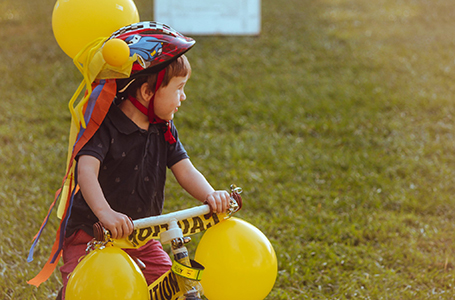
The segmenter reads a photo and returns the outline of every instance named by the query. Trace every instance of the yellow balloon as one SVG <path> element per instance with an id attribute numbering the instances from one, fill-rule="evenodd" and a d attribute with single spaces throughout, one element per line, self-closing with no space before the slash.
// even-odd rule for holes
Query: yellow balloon
<path id="1" fill-rule="evenodd" d="M 106 42 L 103 47 L 102 52 L 105 61 L 110 65 L 118 67 L 123 65 L 127 62 L 130 55 L 130 50 L 126 42 L 118 38 L 114 38 Z"/>
<path id="2" fill-rule="evenodd" d="M 132 0 L 57 0 L 52 15 L 52 27 L 54 35 L 60 47 L 67 55 L 73 58 L 88 44 L 98 38 L 103 37 L 108 37 L 114 32 L 124 26 L 139 22 L 139 15 L 136 6 Z"/>
<path id="3" fill-rule="evenodd" d="M 277 274 L 277 261 L 275 251 L 266 236 L 258 229 L 252 225 L 238 218 L 230 218 L 207 230 L 202 238 L 196 250 L 195 259 L 205 267 L 204 273 L 201 282 L 206 297 L 211 300 L 262 300 L 269 294 L 275 282 Z"/>
<path id="4" fill-rule="evenodd" d="M 89 299 L 104 300 L 149 300 L 150 296 L 145 278 L 141 271 L 134 261 L 124 251 L 117 247 L 105 247 L 107 248 L 94 250 L 84 257 L 71 274 L 67 286 L 65 294 L 65 299 L 70 300 L 85 300 Z"/>

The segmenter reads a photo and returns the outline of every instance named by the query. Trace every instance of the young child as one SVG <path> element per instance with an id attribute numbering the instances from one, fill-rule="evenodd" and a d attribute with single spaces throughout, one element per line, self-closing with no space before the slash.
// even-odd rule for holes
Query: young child
<path id="1" fill-rule="evenodd" d="M 162 30 L 151 29 L 130 30 L 118 36 L 129 44 L 130 51 L 142 56 L 133 66 L 133 75 L 125 80 L 117 80 L 118 93 L 103 122 L 93 136 L 77 154 L 77 178 L 80 188 L 74 197 L 63 246 L 63 265 L 60 269 L 64 287 L 61 293 L 63 297 L 69 274 L 74 270 L 81 256 L 85 255 L 87 243 L 93 239 L 93 224 L 99 221 L 111 232 L 113 238 L 124 238 L 133 232 L 132 220 L 161 214 L 164 201 L 164 190 L 166 175 L 166 167 L 170 169 L 180 185 L 191 195 L 198 200 L 209 204 L 213 212 L 223 212 L 229 207 L 230 197 L 226 191 L 215 191 L 205 178 L 192 164 L 181 142 L 173 122 L 174 115 L 186 99 L 184 88 L 191 74 L 191 67 L 184 53 L 195 43 L 191 38 L 184 38 L 191 45 L 182 46 L 182 37 L 174 37 Z M 153 240 L 141 248 L 125 250 L 132 256 L 139 258 L 147 266 L 143 272 L 149 285 L 171 268 L 171 260 L 158 241 Z"/>

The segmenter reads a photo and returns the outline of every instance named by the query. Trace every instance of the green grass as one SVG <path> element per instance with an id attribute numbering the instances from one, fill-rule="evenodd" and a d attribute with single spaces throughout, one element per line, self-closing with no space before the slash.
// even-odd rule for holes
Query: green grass
<path id="1" fill-rule="evenodd" d="M 179 132 L 193 162 L 216 188 L 223 189 L 234 183 L 243 188 L 245 206 L 238 216 L 258 227 L 268 236 L 277 253 L 279 269 L 276 284 L 267 299 L 450 299 L 455 295 L 454 227 L 455 159 L 454 151 L 455 85 L 455 26 L 453 1 L 393 0 L 296 0 L 280 1 L 264 0 L 262 4 L 262 34 L 258 37 L 196 37 L 197 45 L 187 54 L 193 66 L 193 75 L 186 88 L 188 99 L 176 117 Z M 0 214 L 3 224 L 0 228 L 0 299 L 53 299 L 60 284 L 58 271 L 38 289 L 24 283 L 36 274 L 47 258 L 57 223 L 54 217 L 44 234 L 32 263 L 26 263 L 30 241 L 43 219 L 64 172 L 69 115 L 66 104 L 82 78 L 70 61 L 58 47 L 53 37 L 50 22 L 54 1 L 3 0 L 0 4 L 0 69 L 2 73 L 0 111 Z M 195 205 L 170 177 L 167 187 L 166 212 Z M 136 1 L 143 20 L 151 20 L 151 2 Z"/>

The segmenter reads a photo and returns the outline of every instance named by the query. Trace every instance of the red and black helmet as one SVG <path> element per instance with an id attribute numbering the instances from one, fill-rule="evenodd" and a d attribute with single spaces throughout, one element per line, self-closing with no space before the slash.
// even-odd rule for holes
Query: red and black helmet
<path id="1" fill-rule="evenodd" d="M 131 75 L 128 79 L 118 81 L 119 89 L 128 85 L 132 79 L 145 75 L 156 73 L 163 69 L 173 61 L 186 52 L 196 43 L 192 38 L 186 37 L 170 27 L 162 23 L 146 21 L 148 22 L 141 22 L 129 25 L 122 28 L 113 33 L 109 39 L 118 38 L 124 40 L 130 48 L 130 56 L 137 54 L 138 59 L 133 65 Z"/>

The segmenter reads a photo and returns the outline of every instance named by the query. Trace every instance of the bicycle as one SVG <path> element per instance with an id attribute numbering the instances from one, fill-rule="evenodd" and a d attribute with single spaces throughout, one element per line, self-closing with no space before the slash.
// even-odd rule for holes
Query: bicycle
<path id="1" fill-rule="evenodd" d="M 94 225 L 95 238 L 87 246 L 87 253 L 70 276 L 66 292 L 66 300 L 84 299 L 77 294 L 81 287 L 73 288 L 76 283 L 73 282 L 74 275 L 84 268 L 84 263 L 105 249 L 123 252 L 125 259 L 133 260 L 132 268 L 140 269 L 146 266 L 141 266 L 142 262 L 129 256 L 119 249 L 138 248 L 145 244 L 152 239 L 160 239 L 162 244 L 170 244 L 174 259 L 171 269 L 147 287 L 149 297 L 143 299 L 160 300 L 200 300 L 203 292 L 200 283 L 204 267 L 195 261 L 190 259 L 188 250 L 185 245 L 191 241 L 190 235 L 202 232 L 229 218 L 242 207 L 241 188 L 231 185 L 231 199 L 230 206 L 226 212 L 221 214 L 212 213 L 208 204 L 162 215 L 139 219 L 133 221 L 134 228 L 133 233 L 124 239 L 112 239 L 109 231 L 104 228 L 99 222 Z"/>

